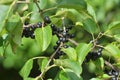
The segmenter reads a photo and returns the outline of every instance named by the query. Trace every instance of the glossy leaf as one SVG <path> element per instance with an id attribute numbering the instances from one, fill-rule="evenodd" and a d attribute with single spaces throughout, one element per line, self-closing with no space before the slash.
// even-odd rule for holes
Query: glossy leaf
<path id="1" fill-rule="evenodd" d="M 21 69 L 19 73 L 20 73 L 21 76 L 25 79 L 28 77 L 33 66 L 33 59 L 29 59 L 25 64 L 22 69 Z"/>
<path id="2" fill-rule="evenodd" d="M 79 63 L 78 62 L 67 59 L 61 59 L 63 60 L 57 59 L 59 60 L 55 60 L 54 63 L 59 66 L 63 66 L 62 67 L 71 69 L 73 72 L 77 74 L 78 77 L 81 73 L 82 71 L 82 69 Z"/>
<path id="3" fill-rule="evenodd" d="M 82 64 L 86 56 L 91 49 L 92 45 L 92 44 L 81 43 L 76 47 L 76 51 L 78 56 L 78 60 L 80 64 Z"/>
<path id="4" fill-rule="evenodd" d="M 84 0 L 73 0 L 75 1 L 71 0 L 61 0 L 59 4 L 58 5 L 59 8 L 67 8 L 80 9 L 86 9 L 87 8 L 86 4 Z"/>
<path id="5" fill-rule="evenodd" d="M 112 44 L 108 44 L 105 48 L 110 54 L 116 58 L 120 58 L 120 49 L 116 46 Z"/>
<path id="6" fill-rule="evenodd" d="M 83 23 L 83 28 L 87 31 L 92 34 L 93 34 L 94 32 L 95 34 L 98 29 L 96 28 L 98 28 L 96 23 L 93 19 L 89 18 L 88 18 L 84 20 Z"/>
<path id="7" fill-rule="evenodd" d="M 77 55 L 75 49 L 71 47 L 67 47 L 69 48 L 62 48 L 62 50 L 69 58 L 70 59 L 76 61 L 77 59 Z"/>
<path id="8" fill-rule="evenodd" d="M 51 41 L 52 37 L 52 32 L 50 26 L 45 26 L 47 27 L 40 28 L 35 31 L 35 38 L 40 48 L 40 49 L 42 52 L 46 50 L 48 47 Z"/>

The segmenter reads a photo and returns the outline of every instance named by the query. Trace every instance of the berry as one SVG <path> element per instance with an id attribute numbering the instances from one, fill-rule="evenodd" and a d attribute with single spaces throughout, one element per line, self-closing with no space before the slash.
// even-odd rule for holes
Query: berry
<path id="1" fill-rule="evenodd" d="M 61 34 L 65 37 L 67 33 L 65 32 L 64 32 Z"/>
<path id="2" fill-rule="evenodd" d="M 34 25 L 31 25 L 30 28 L 34 31 L 36 28 Z"/>
<path id="3" fill-rule="evenodd" d="M 59 28 L 57 30 L 58 34 L 59 33 L 63 31 L 63 29 Z"/>
<path id="4" fill-rule="evenodd" d="M 62 47 L 67 48 L 70 46 L 65 45 Z"/>
<path id="5" fill-rule="evenodd" d="M 49 17 L 47 16 L 44 17 L 44 22 L 49 24 L 50 22 L 51 24 L 51 21 Z"/>
<path id="6" fill-rule="evenodd" d="M 25 20 L 24 25 L 28 25 L 29 23 L 30 22 L 26 21 Z"/>
<path id="7" fill-rule="evenodd" d="M 61 41 L 59 40 L 55 43 L 58 45 L 60 45 Z"/>
<path id="8" fill-rule="evenodd" d="M 74 38 L 76 36 L 74 34 L 70 34 L 70 38 Z"/>
<path id="9" fill-rule="evenodd" d="M 72 26 L 70 25 L 66 28 L 68 29 L 72 29 Z"/>
<path id="10" fill-rule="evenodd" d="M 54 46 L 55 51 L 58 47 L 59 46 Z"/>
<path id="11" fill-rule="evenodd" d="M 35 39 L 35 35 L 33 34 L 32 33 L 30 37 L 33 39 Z"/>
<path id="12" fill-rule="evenodd" d="M 62 41 L 63 39 L 64 38 L 60 37 L 59 40 Z"/>
<path id="13" fill-rule="evenodd" d="M 37 27 L 40 28 L 42 27 L 42 23 L 40 21 L 38 24 L 37 22 Z"/>
<path id="14" fill-rule="evenodd" d="M 102 52 L 102 48 L 100 48 L 99 47 L 98 52 Z"/>
<path id="15" fill-rule="evenodd" d="M 109 80 L 117 80 L 117 78 L 115 77 L 113 77 Z"/>
<path id="16" fill-rule="evenodd" d="M 62 42 L 67 42 L 67 39 L 63 37 L 62 40 Z"/>

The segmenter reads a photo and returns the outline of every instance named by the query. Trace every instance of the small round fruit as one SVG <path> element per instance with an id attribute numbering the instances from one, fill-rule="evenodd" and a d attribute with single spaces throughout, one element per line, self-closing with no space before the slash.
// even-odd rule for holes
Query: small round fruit
<path id="1" fill-rule="evenodd" d="M 50 16 L 45 16 L 44 18 L 44 22 L 49 24 L 50 22 L 51 24 L 51 21 L 49 17 Z"/>

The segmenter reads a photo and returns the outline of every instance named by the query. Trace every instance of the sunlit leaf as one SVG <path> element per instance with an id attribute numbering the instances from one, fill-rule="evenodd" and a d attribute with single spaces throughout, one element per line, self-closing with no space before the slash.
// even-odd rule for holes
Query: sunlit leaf
<path id="1" fill-rule="evenodd" d="M 59 66 L 61 66 L 65 68 L 69 68 L 70 69 L 79 76 L 81 74 L 82 70 L 82 69 L 79 63 L 78 62 L 67 59 L 58 60 L 60 59 L 56 60 L 55 59 L 54 63 Z"/>
<path id="2" fill-rule="evenodd" d="M 50 43 L 52 38 L 52 31 L 50 27 L 51 26 L 45 26 L 47 27 L 40 28 L 35 31 L 35 38 L 40 48 L 40 49 L 42 52 L 46 50 Z"/>
<path id="3" fill-rule="evenodd" d="M 25 79 L 28 77 L 33 66 L 33 59 L 29 59 L 25 64 L 22 69 L 21 69 L 19 73 L 20 73 L 21 76 Z"/>
<path id="4" fill-rule="evenodd" d="M 77 55 L 75 49 L 71 47 L 67 47 L 69 48 L 62 48 L 62 51 L 66 54 L 68 54 L 66 55 L 70 58 L 69 59 L 76 61 L 77 59 Z"/>
<path id="5" fill-rule="evenodd" d="M 38 59 L 38 62 L 40 70 L 43 71 L 46 66 L 46 65 L 48 61 L 48 59 L 46 58 L 40 58 L 42 59 Z"/>
<path id="6" fill-rule="evenodd" d="M 80 64 L 82 64 L 86 56 L 91 49 L 92 45 L 92 44 L 81 43 L 76 47 L 76 51 L 78 56 L 78 60 Z"/>
<path id="7" fill-rule="evenodd" d="M 99 29 L 97 29 L 98 27 L 96 23 L 93 19 L 89 18 L 88 18 L 84 20 L 83 23 L 83 28 L 87 31 L 92 34 L 95 33 L 97 33 L 95 32 Z"/>
<path id="8" fill-rule="evenodd" d="M 116 58 L 120 58 L 120 49 L 116 46 L 112 44 L 108 44 L 105 48 L 110 54 Z"/>

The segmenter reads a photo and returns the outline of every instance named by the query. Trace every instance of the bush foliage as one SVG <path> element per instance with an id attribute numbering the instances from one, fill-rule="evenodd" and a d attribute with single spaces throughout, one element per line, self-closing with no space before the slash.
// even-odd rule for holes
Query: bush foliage
<path id="1" fill-rule="evenodd" d="M 5 70 L 9 69 L 13 69 L 22 77 L 18 79 L 13 76 L 7 77 L 12 74 L 11 72 L 6 72 L 9 74 L 3 74 L 4 70 L 0 73 L 0 80 L 4 80 L 8 78 L 11 80 L 15 79 L 17 80 L 21 79 L 26 80 L 119 80 L 120 64 L 120 13 L 119 15 L 120 9 L 120 0 L 1 0 L 0 3 L 0 60 L 0 64 Z"/>

